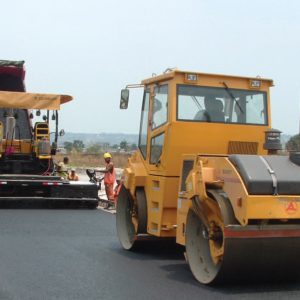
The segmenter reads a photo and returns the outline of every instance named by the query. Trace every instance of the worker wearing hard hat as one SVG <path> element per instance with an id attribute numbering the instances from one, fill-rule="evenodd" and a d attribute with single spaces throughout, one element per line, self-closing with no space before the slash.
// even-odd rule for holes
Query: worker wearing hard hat
<path id="1" fill-rule="evenodd" d="M 71 171 L 72 172 L 68 174 L 68 180 L 73 181 L 79 181 L 79 178 L 75 171 L 75 168 L 72 168 Z"/>
<path id="2" fill-rule="evenodd" d="M 102 173 L 104 173 L 104 181 L 105 189 L 107 197 L 110 202 L 114 202 L 114 185 L 116 180 L 116 176 L 114 166 L 112 162 L 112 158 L 111 154 L 107 152 L 103 155 L 105 162 L 106 166 L 105 169 L 100 171 Z"/>
<path id="3" fill-rule="evenodd" d="M 64 156 L 63 161 L 59 162 L 56 165 L 55 163 L 56 167 L 56 174 L 61 177 L 65 179 L 69 178 L 68 177 L 68 170 L 67 166 L 69 162 L 69 158 Z"/>

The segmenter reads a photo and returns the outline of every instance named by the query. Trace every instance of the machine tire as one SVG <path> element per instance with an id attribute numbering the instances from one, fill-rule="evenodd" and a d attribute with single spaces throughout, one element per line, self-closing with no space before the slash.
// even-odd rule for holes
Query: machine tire
<path id="1" fill-rule="evenodd" d="M 129 191 L 122 185 L 118 198 L 118 203 L 116 213 L 116 220 L 117 232 L 119 240 L 123 248 L 127 250 L 136 250 L 142 241 L 138 241 L 138 232 L 144 230 L 145 220 L 142 221 L 140 227 L 139 225 L 136 227 L 133 222 L 133 215 L 137 213 L 133 210 L 137 207 L 134 206 L 134 200 L 131 195 Z M 139 202 L 142 203 L 144 199 L 143 193 L 139 191 L 138 194 Z M 145 205 L 142 205 L 143 209 L 145 209 Z"/>
<path id="2" fill-rule="evenodd" d="M 205 236 L 204 230 L 205 230 L 204 224 L 201 220 L 192 209 L 190 209 L 187 216 L 186 231 L 186 252 L 189 265 L 192 272 L 194 276 L 200 283 L 207 284 L 212 282 L 217 275 L 219 271 L 220 267 L 219 265 L 214 265 L 210 257 L 210 252 L 208 240 Z"/>
<path id="3" fill-rule="evenodd" d="M 142 188 L 137 188 L 136 191 L 136 195 L 138 211 L 138 231 L 139 235 L 141 233 L 143 234 L 147 233 L 147 201 L 144 189 Z"/>
<path id="4" fill-rule="evenodd" d="M 91 209 L 96 209 L 98 207 L 98 203 L 97 202 L 95 203 L 88 204 L 88 208 Z"/>
<path id="5" fill-rule="evenodd" d="M 222 258 L 218 263 L 214 262 L 211 255 L 210 242 L 208 235 L 208 231 L 205 225 L 206 221 L 201 219 L 192 208 L 188 212 L 186 226 L 186 252 L 189 265 L 194 276 L 200 283 L 207 284 L 212 284 L 220 281 L 220 277 L 222 277 Z M 208 190 L 208 193 L 218 204 L 222 218 L 223 224 L 236 223 L 231 205 L 222 191 L 212 191 L 210 194 Z M 219 242 L 224 248 L 225 241 L 222 235 Z M 225 249 L 224 251 L 223 257 L 225 254 Z"/>
<path id="6" fill-rule="evenodd" d="M 217 203 L 214 210 L 206 211 L 207 220 L 201 220 L 201 215 L 197 214 L 196 210 L 190 209 L 187 216 L 186 229 L 186 249 L 187 259 L 191 270 L 195 278 L 202 284 L 217 284 L 225 282 L 254 281 L 262 282 L 260 281 L 272 280 L 272 282 L 293 281 L 298 281 L 300 274 L 300 262 L 298 258 L 300 249 L 300 239 L 293 237 L 273 237 L 271 238 L 249 237 L 236 238 L 224 235 L 224 228 L 231 226 L 240 226 L 234 215 L 230 201 L 224 191 L 220 190 L 207 190 L 207 194 L 211 200 Z M 215 236 L 211 228 L 207 229 L 203 224 L 208 221 L 209 225 L 214 222 L 218 222 L 216 228 L 220 229 Z"/>
<path id="7" fill-rule="evenodd" d="M 109 207 L 109 203 L 110 202 L 106 201 L 101 202 L 104 204 L 102 205 L 104 209 L 108 209 Z"/>

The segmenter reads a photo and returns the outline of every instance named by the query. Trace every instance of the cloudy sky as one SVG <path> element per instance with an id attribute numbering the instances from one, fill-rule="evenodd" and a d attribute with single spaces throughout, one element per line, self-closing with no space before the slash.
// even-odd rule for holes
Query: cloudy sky
<path id="1" fill-rule="evenodd" d="M 70 132 L 113 132 L 136 133 L 138 129 L 141 103 L 138 92 L 131 98 L 129 110 L 123 111 L 118 110 L 120 91 L 127 83 L 137 83 L 155 73 L 160 73 L 169 67 L 202 72 L 265 77 L 274 79 L 275 85 L 271 91 L 273 126 L 288 134 L 295 134 L 299 127 L 300 78 L 300 1 L 294 0 L 244 0 L 154 0 L 150 1 L 132 0 L 84 0 L 11 0 L 1 2 L 0 34 L 1 40 L 0 59 L 26 60 L 26 82 L 27 90 L 32 92 L 65 93 L 73 95 L 75 99 L 73 103 L 66 104 L 61 114 L 61 127 Z"/>

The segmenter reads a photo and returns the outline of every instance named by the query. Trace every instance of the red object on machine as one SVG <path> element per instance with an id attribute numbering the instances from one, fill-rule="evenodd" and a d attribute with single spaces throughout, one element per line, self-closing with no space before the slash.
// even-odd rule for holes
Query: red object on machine
<path id="1" fill-rule="evenodd" d="M 1 81 L 0 89 L 3 90 L 11 90 L 15 91 L 24 92 L 25 90 L 25 85 L 24 81 L 25 77 L 25 72 L 24 61 L 16 61 L 0 60 L 0 73 Z M 9 84 L 10 78 L 9 80 L 10 77 L 14 84 L 13 86 Z M 19 80 L 15 81 L 17 77 Z M 2 88 L 1 85 L 5 84 Z"/>

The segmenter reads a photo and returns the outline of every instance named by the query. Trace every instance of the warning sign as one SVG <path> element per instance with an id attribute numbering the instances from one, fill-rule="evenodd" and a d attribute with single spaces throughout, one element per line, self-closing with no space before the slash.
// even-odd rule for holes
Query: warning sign
<path id="1" fill-rule="evenodd" d="M 295 214 L 298 210 L 298 205 L 296 201 L 290 201 L 285 204 L 285 209 L 286 213 L 290 215 Z"/>

